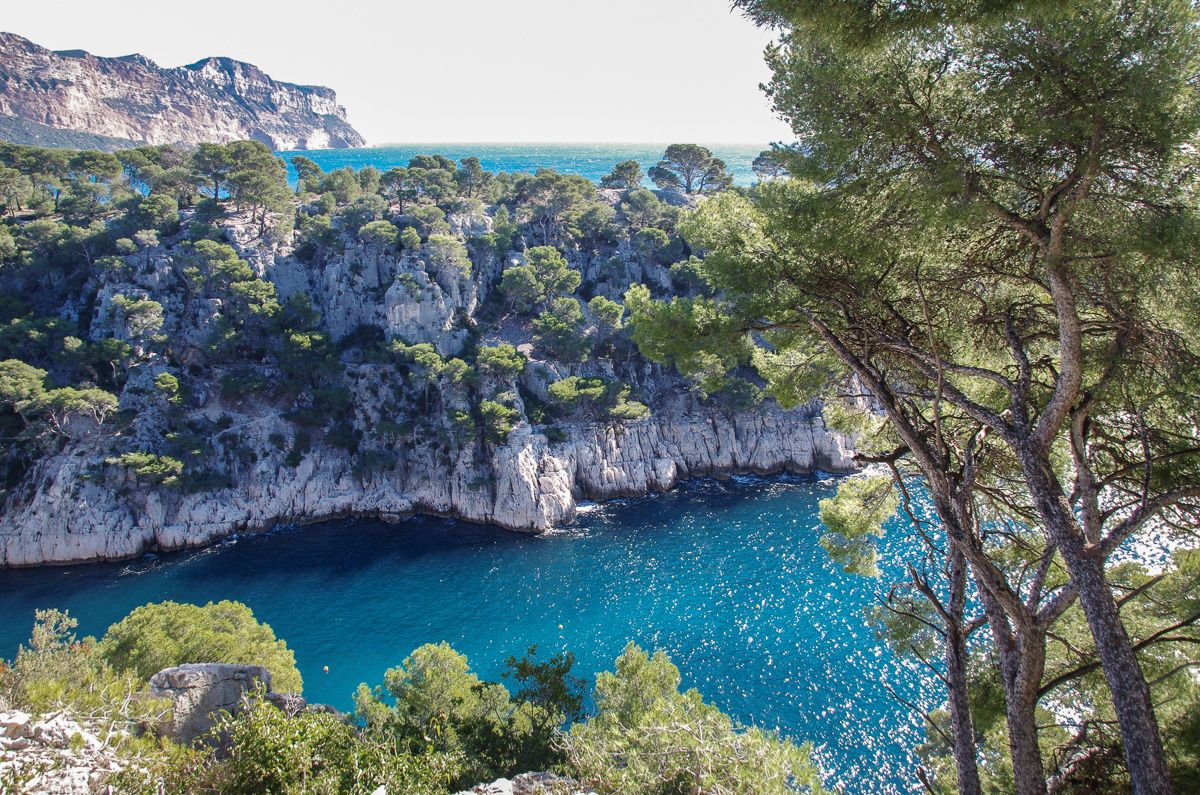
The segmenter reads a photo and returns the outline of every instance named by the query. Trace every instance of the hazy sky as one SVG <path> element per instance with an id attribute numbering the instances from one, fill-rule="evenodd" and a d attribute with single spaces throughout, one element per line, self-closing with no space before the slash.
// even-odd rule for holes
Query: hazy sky
<path id="1" fill-rule="evenodd" d="M 787 127 L 774 116 L 758 85 L 769 77 L 761 53 L 771 37 L 729 9 L 729 0 L 344 0 L 312 2 L 305 0 L 210 0 L 194 5 L 141 0 L 101 3 L 94 0 L 59 0 L 39 3 L 6 3 L 0 27 L 53 49 L 83 49 L 107 57 L 140 52 L 163 66 L 177 66 L 217 54 L 255 63 L 278 80 L 334 87 L 352 122 L 371 142 L 641 142 L 764 143 L 788 138 Z"/>

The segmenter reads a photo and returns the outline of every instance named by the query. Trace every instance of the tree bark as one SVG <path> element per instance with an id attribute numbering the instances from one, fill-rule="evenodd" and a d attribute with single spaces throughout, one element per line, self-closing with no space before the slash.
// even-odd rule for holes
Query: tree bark
<path id="1" fill-rule="evenodd" d="M 1088 547 L 1067 499 L 1044 457 L 1027 448 L 1018 448 L 1018 457 L 1036 509 L 1052 542 L 1058 547 L 1086 617 L 1112 698 L 1120 727 L 1127 764 L 1135 795 L 1166 795 L 1171 792 L 1171 785 L 1149 687 L 1120 617 L 1116 601 L 1106 579 L 1098 549 Z"/>
<path id="2" fill-rule="evenodd" d="M 961 795 L 982 795 L 976 752 L 975 730 L 970 710 L 966 639 L 963 629 L 963 616 L 966 588 L 966 565 L 961 553 L 952 547 L 949 553 L 950 603 L 950 618 L 946 620 L 945 673 L 958 789 Z"/>

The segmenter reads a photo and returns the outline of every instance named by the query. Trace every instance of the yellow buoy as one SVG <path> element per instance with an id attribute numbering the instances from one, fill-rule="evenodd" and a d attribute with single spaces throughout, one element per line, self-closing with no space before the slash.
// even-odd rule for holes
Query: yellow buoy
<path id="1" fill-rule="evenodd" d="M 327 665 L 326 664 L 323 668 L 324 673 L 328 673 L 329 671 L 329 666 Z"/>

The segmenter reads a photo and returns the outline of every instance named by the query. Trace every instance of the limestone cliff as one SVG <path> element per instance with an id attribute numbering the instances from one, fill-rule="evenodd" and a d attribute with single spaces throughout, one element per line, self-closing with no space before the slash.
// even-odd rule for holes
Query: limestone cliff
<path id="1" fill-rule="evenodd" d="M 152 247 L 93 270 L 79 297 L 58 307 L 63 316 L 86 317 L 90 338 L 127 340 L 135 354 L 121 381 L 120 408 L 135 419 L 67 430 L 31 467 L 0 504 L 0 565 L 15 566 L 126 558 L 148 551 L 203 546 L 228 535 L 350 514 L 398 519 L 417 511 L 538 532 L 573 519 L 579 500 L 634 495 L 670 488 L 682 478 L 743 472 L 846 471 L 855 468 L 850 440 L 823 427 L 818 405 L 785 411 L 769 400 L 734 407 L 704 398 L 672 370 L 643 359 L 629 340 L 572 364 L 547 355 L 536 342 L 529 316 L 508 311 L 496 290 L 502 270 L 523 262 L 528 253 L 516 247 L 502 257 L 485 240 L 492 221 L 489 210 L 476 204 L 446 218 L 451 236 L 470 244 L 467 264 L 446 253 L 446 234 L 405 250 L 372 248 L 345 234 L 332 255 L 303 256 L 292 237 L 263 234 L 263 225 L 234 212 L 215 229 L 282 302 L 301 296 L 327 339 L 342 341 L 337 362 L 342 419 L 313 414 L 312 386 L 283 395 L 274 383 L 284 377 L 261 351 L 237 360 L 214 358 L 213 347 L 235 308 L 231 298 L 207 298 L 196 284 L 192 210 L 183 212 L 181 230 Z M 620 242 L 591 252 L 568 251 L 571 267 L 584 275 L 582 290 L 619 299 L 631 277 L 649 284 L 672 284 L 670 268 Z M 472 357 L 482 346 L 510 345 L 525 358 L 519 375 L 497 376 L 480 369 L 470 382 L 432 382 L 396 358 L 386 340 L 427 345 L 443 357 Z M 622 383 L 651 410 L 648 418 L 620 419 L 584 408 L 551 411 L 548 385 L 573 375 Z M 188 461 L 184 479 L 172 486 L 116 462 L 115 455 L 135 451 L 169 452 Z M 480 400 L 490 396 L 514 408 L 514 427 L 498 440 L 480 431 Z M 128 306 L 135 297 L 161 304 L 162 329 L 151 338 L 133 333 Z M 183 385 L 178 397 L 166 401 L 157 380 L 170 373 Z"/>
<path id="2" fill-rule="evenodd" d="M 54 128 L 149 144 L 219 142 L 247 139 L 258 140 L 278 150 L 355 147 L 365 144 L 363 137 L 350 126 L 333 90 L 316 86 L 302 86 L 276 81 L 253 65 L 226 58 L 209 58 L 183 67 L 163 68 L 141 55 L 106 58 L 75 50 L 54 53 L 12 33 L 0 33 L 0 115 Z M 17 125 L 0 125 L 0 129 L 18 130 Z"/>

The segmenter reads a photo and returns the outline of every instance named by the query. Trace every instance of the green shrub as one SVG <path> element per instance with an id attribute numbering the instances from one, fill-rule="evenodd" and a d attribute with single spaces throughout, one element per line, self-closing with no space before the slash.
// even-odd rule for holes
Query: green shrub
<path id="1" fill-rule="evenodd" d="M 180 388 L 180 384 L 177 377 L 167 372 L 162 372 L 154 380 L 154 386 L 163 393 L 169 403 L 176 404 L 181 403 Z"/>
<path id="2" fill-rule="evenodd" d="M 583 782 L 605 795 L 636 793 L 640 795 L 674 795 L 678 793 L 719 792 L 731 795 L 766 795 L 820 792 L 820 779 L 807 750 L 765 731 L 740 726 L 714 706 L 704 703 L 698 690 L 679 692 L 680 673 L 661 650 L 650 655 L 631 642 L 616 661 L 615 671 L 598 674 L 596 685 L 596 714 L 586 722 L 575 724 L 564 739 L 568 759 Z"/>
<path id="3" fill-rule="evenodd" d="M 519 684 L 519 690 L 513 696 L 502 684 L 480 680 L 470 669 L 467 658 L 444 642 L 418 647 L 401 665 L 385 671 L 383 687 L 360 685 L 356 697 L 356 712 L 367 728 L 368 737 L 389 738 L 410 753 L 432 752 L 467 761 L 456 784 L 461 786 L 515 773 L 552 767 L 563 760 L 556 743 L 562 724 L 581 715 L 583 682 L 570 674 L 575 658 L 568 653 L 538 662 L 534 646 L 521 659 L 509 657 L 506 676 Z"/>
<path id="4" fill-rule="evenodd" d="M 501 344 L 493 346 L 486 346 L 479 348 L 476 363 L 478 368 L 481 373 L 508 380 L 517 377 L 523 372 L 526 365 L 526 358 L 510 344 Z"/>
<path id="5" fill-rule="evenodd" d="M 514 408 L 493 400 L 484 400 L 479 406 L 484 428 L 485 438 L 494 443 L 504 443 L 512 430 L 521 418 L 520 412 Z"/>
<path id="6" fill-rule="evenodd" d="M 300 692 L 303 682 L 296 667 L 294 655 L 283 640 L 278 640 L 270 627 L 257 621 L 248 606 L 228 600 L 200 606 L 169 601 L 144 605 L 110 627 L 97 648 L 101 657 L 117 669 L 132 671 L 145 680 L 162 669 L 185 663 L 237 663 L 262 665 L 271 671 L 274 689 L 280 692 Z"/>
<path id="7" fill-rule="evenodd" d="M 591 343 L 584 333 L 583 325 L 584 319 L 578 300 L 572 297 L 563 297 L 552 300 L 546 310 L 532 322 L 535 343 L 546 352 L 563 361 L 570 362 L 585 361 L 591 349 Z"/>
<path id="8" fill-rule="evenodd" d="M 183 469 L 183 463 L 176 458 L 139 451 L 140 452 L 129 452 L 104 460 L 108 465 L 131 468 L 139 480 L 155 484 L 172 485 L 176 484 Z"/>
<path id="9" fill-rule="evenodd" d="M 88 715 L 110 726 L 120 723 L 155 722 L 169 707 L 160 700 L 146 698 L 147 681 L 134 673 L 111 666 L 98 652 L 95 640 L 89 637 L 80 639 L 73 634 L 78 622 L 64 611 L 52 610 L 37 610 L 29 643 L 19 647 L 16 657 L 10 664 L 0 663 L 0 701 L 37 715 L 64 710 L 80 715 Z"/>

